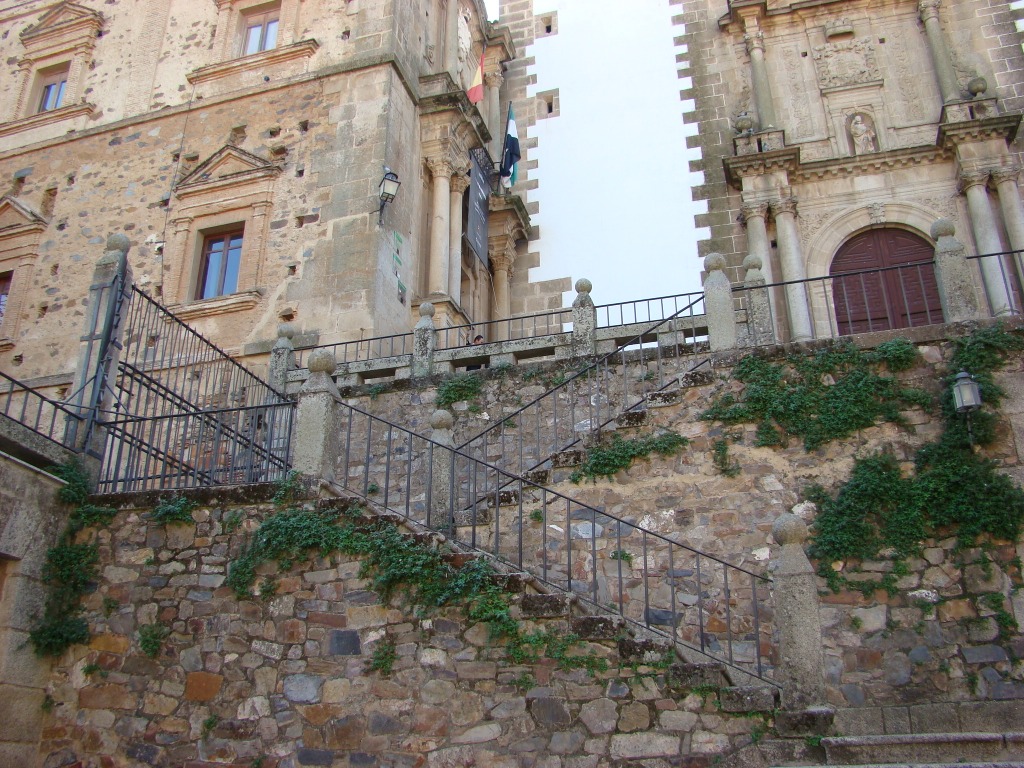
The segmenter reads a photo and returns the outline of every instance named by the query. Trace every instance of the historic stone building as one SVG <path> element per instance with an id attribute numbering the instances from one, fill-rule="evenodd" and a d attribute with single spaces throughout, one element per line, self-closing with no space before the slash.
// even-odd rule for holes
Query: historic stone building
<path id="1" fill-rule="evenodd" d="M 0 368 L 26 381 L 59 385 L 70 383 L 89 279 L 107 233 L 124 231 L 131 239 L 135 282 L 227 350 L 259 366 L 282 321 L 291 321 L 306 346 L 410 331 L 422 300 L 434 302 L 442 325 L 465 325 L 560 305 L 561 282 L 528 286 L 527 270 L 512 268 L 530 225 L 520 199 L 482 194 L 490 221 L 468 238 L 471 164 L 482 167 L 481 184 L 488 184 L 503 132 L 502 67 L 517 55 L 507 30 L 489 23 L 479 0 L 354 0 L 338 3 L 321 0 L 142 0 L 59 2 L 12 3 L 0 11 L 5 86 L 0 95 L 0 269 Z M 395 200 L 381 210 L 378 188 L 387 169 L 402 183 Z M 483 100 L 475 106 L 466 97 L 482 55 L 486 86 Z"/>
<path id="2" fill-rule="evenodd" d="M 1024 99 L 1024 54 L 1009 3 L 992 0 L 823 0 L 797 3 L 786 0 L 678 0 L 681 41 L 686 44 L 692 87 L 681 95 L 695 100 L 696 111 L 686 118 L 697 122 L 705 184 L 698 192 L 709 208 L 697 221 L 711 228 L 711 239 L 701 244 L 702 253 L 719 252 L 727 257 L 727 272 L 734 283 L 744 280 L 743 259 L 756 256 L 767 282 L 799 281 L 772 297 L 778 330 L 794 339 L 937 322 L 943 313 L 931 268 L 906 266 L 932 259 L 932 224 L 940 217 L 952 221 L 970 256 L 1024 249 L 1024 215 L 1018 187 L 1021 147 L 1017 135 Z M 1020 255 L 973 260 L 978 302 L 997 316 L 1019 311 Z M 813 281 L 833 274 L 891 267 L 880 277 Z"/>

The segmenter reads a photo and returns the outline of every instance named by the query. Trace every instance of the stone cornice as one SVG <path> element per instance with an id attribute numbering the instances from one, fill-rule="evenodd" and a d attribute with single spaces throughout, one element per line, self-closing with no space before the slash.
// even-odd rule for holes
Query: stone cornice
<path id="1" fill-rule="evenodd" d="M 491 195 L 488 204 L 489 212 L 493 214 L 499 214 L 506 211 L 513 212 L 518 221 L 518 225 L 527 236 L 531 228 L 531 222 L 530 217 L 523 200 L 519 195 Z"/>
<path id="2" fill-rule="evenodd" d="M 93 117 L 98 111 L 94 104 L 83 102 L 81 103 L 42 112 L 17 120 L 0 124 L 0 137 L 9 135 L 41 126 L 79 117 Z"/>
<path id="3" fill-rule="evenodd" d="M 953 157 L 951 152 L 943 148 L 930 146 L 901 149 L 849 157 L 836 158 L 799 164 L 790 177 L 790 182 L 803 182 L 816 181 L 868 174 L 875 174 L 933 163 L 950 161 Z"/>
<path id="4" fill-rule="evenodd" d="M 261 298 L 261 293 L 257 290 L 251 290 L 186 304 L 173 305 L 169 309 L 180 319 L 186 321 L 210 316 L 251 309 L 257 306 Z"/>
<path id="5" fill-rule="evenodd" d="M 727 182 L 738 188 L 742 186 L 742 177 L 761 175 L 775 171 L 785 171 L 791 173 L 795 171 L 799 164 L 799 152 L 797 148 L 787 147 L 783 149 L 724 158 L 723 162 L 725 167 Z"/>
<path id="6" fill-rule="evenodd" d="M 936 142 L 940 146 L 951 149 L 962 143 L 976 142 L 1002 138 L 1008 143 L 1014 139 L 1022 119 L 1022 113 L 1015 113 L 961 122 L 940 124 Z"/>
<path id="7" fill-rule="evenodd" d="M 319 43 L 314 39 L 307 39 L 266 51 L 214 64 L 194 70 L 186 75 L 188 82 L 194 85 L 201 84 L 227 77 L 236 76 L 240 73 L 297 59 L 310 57 L 319 49 Z"/>
<path id="8" fill-rule="evenodd" d="M 456 85 L 447 72 L 420 77 L 421 97 L 419 103 L 421 116 L 449 111 L 458 113 L 459 117 L 470 127 L 476 138 L 476 142 L 470 141 L 465 142 L 468 147 L 485 146 L 492 138 L 485 121 L 476 106 L 470 103 L 464 89 Z"/>
<path id="9" fill-rule="evenodd" d="M 749 10 L 754 10 L 762 18 L 768 17 L 781 16 L 807 9 L 823 6 L 847 3 L 849 0 L 796 0 L 785 7 L 769 8 L 767 0 L 729 0 L 729 8 L 726 14 L 719 18 L 718 23 L 720 28 L 725 28 L 740 20 L 740 13 L 745 10 L 749 16 Z"/>
<path id="10" fill-rule="evenodd" d="M 506 25 L 490 25 L 486 37 L 487 53 L 490 54 L 493 49 L 497 49 L 501 53 L 498 57 L 501 62 L 512 60 L 516 58 L 516 49 L 511 31 Z M 491 56 L 488 54 L 487 59 L 490 60 Z"/>

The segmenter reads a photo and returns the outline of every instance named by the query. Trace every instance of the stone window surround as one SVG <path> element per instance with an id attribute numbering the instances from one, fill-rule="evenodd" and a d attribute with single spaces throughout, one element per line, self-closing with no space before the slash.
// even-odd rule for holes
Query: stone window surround
<path id="1" fill-rule="evenodd" d="M 277 9 L 279 21 L 277 33 L 277 48 L 287 47 L 296 42 L 294 24 L 298 9 L 299 0 L 232 0 L 214 0 L 218 13 L 214 47 L 217 60 L 224 61 L 241 57 L 245 31 L 245 16 L 255 12 L 259 13 Z"/>
<path id="2" fill-rule="evenodd" d="M 13 272 L 4 316 L 0 321 L 0 352 L 12 349 L 15 345 L 26 293 L 31 282 L 38 256 L 39 244 L 48 222 L 7 198 L 0 199 L 0 209 L 8 205 L 24 218 L 24 223 L 0 227 L 0 273 Z"/>
<path id="3" fill-rule="evenodd" d="M 172 235 L 164 250 L 164 298 L 179 317 L 186 320 L 251 309 L 257 306 L 263 294 L 260 284 L 272 204 L 273 183 L 280 170 L 271 166 L 208 182 L 198 182 L 177 188 L 175 195 L 179 202 L 171 213 Z M 244 229 L 244 235 L 236 293 L 203 300 L 195 298 L 204 241 L 207 236 L 231 228 Z"/>

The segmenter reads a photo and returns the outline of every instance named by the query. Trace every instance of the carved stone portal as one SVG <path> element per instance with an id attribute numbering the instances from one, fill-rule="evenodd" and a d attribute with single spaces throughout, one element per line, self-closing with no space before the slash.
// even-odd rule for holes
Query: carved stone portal
<path id="1" fill-rule="evenodd" d="M 818 75 L 819 84 L 822 89 L 845 87 L 881 80 L 882 76 L 876 61 L 874 46 L 869 38 L 859 38 L 851 40 L 840 41 L 815 47 L 812 51 Z"/>

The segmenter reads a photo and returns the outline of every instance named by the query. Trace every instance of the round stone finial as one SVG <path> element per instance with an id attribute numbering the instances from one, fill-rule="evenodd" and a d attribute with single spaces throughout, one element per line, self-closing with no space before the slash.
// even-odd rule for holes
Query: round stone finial
<path id="1" fill-rule="evenodd" d="M 307 363 L 308 370 L 312 373 L 326 373 L 330 374 L 334 372 L 337 366 L 335 354 L 328 349 L 319 349 L 313 351 L 309 356 Z"/>
<path id="2" fill-rule="evenodd" d="M 454 417 L 448 410 L 438 409 L 433 412 L 430 419 L 430 424 L 433 429 L 438 430 L 446 430 L 451 429 L 454 423 Z"/>
<path id="3" fill-rule="evenodd" d="M 277 334 L 279 338 L 283 338 L 292 339 L 296 333 L 294 326 L 290 323 L 285 322 L 278 325 Z"/>
<path id="4" fill-rule="evenodd" d="M 944 218 L 940 218 L 931 225 L 930 232 L 932 239 L 937 240 L 941 237 L 951 237 L 955 235 L 955 225 L 951 220 Z"/>
<path id="5" fill-rule="evenodd" d="M 721 253 L 709 253 L 705 258 L 704 263 L 705 271 L 709 272 L 724 270 L 726 265 L 726 259 Z"/>
<path id="6" fill-rule="evenodd" d="M 587 293 L 591 292 L 593 287 L 592 283 L 589 279 L 581 278 L 576 281 L 575 286 L 575 290 L 579 293 Z"/>
<path id="7" fill-rule="evenodd" d="M 988 87 L 987 80 L 983 77 L 979 76 L 970 80 L 967 86 L 967 88 L 972 97 L 977 98 L 983 95 L 987 91 Z"/>
<path id="8" fill-rule="evenodd" d="M 748 254 L 743 261 L 743 268 L 747 271 L 756 270 L 760 270 L 763 265 L 762 259 L 757 254 Z"/>
<path id="9" fill-rule="evenodd" d="M 802 519 L 791 513 L 786 513 L 777 518 L 772 527 L 772 534 L 777 543 L 782 545 L 793 544 L 801 544 L 807 539 L 808 533 L 808 529 L 806 524 Z"/>
<path id="10" fill-rule="evenodd" d="M 424 302 L 419 305 L 419 312 L 420 316 L 424 318 L 433 317 L 435 313 L 435 309 L 432 303 L 428 302 Z"/>
<path id="11" fill-rule="evenodd" d="M 751 131 L 753 127 L 753 120 L 745 111 L 735 118 L 735 127 L 738 132 L 743 133 Z"/>
<path id="12" fill-rule="evenodd" d="M 128 237 L 122 233 L 115 233 L 108 236 L 106 243 L 106 250 L 110 251 L 127 252 L 130 247 L 130 242 Z"/>

